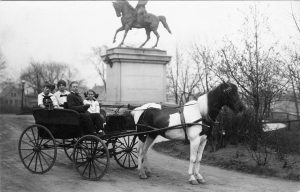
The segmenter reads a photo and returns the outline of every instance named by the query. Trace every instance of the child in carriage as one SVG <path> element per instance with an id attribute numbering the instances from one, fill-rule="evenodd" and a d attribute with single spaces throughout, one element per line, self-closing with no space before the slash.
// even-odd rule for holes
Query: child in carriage
<path id="1" fill-rule="evenodd" d="M 91 117 L 93 121 L 97 127 L 100 127 L 100 130 L 104 131 L 103 130 L 104 116 L 103 118 L 100 114 L 100 105 L 98 101 L 97 102 L 98 94 L 96 94 L 94 90 L 91 89 L 84 93 L 84 95 L 86 99 L 82 102 L 86 105 L 90 105 L 90 106 L 87 110 L 90 114 Z"/>
<path id="2" fill-rule="evenodd" d="M 42 108 L 47 108 L 49 109 L 58 108 L 58 104 L 56 99 L 54 95 L 51 93 L 55 88 L 55 86 L 45 81 L 44 88 L 43 92 L 38 95 L 38 106 Z"/>
<path id="3" fill-rule="evenodd" d="M 57 87 L 58 91 L 54 93 L 55 98 L 56 97 L 59 107 L 60 108 L 67 108 L 66 105 L 67 99 L 67 95 L 71 93 L 70 92 L 66 90 L 66 82 L 63 80 L 59 80 L 57 83 Z"/>

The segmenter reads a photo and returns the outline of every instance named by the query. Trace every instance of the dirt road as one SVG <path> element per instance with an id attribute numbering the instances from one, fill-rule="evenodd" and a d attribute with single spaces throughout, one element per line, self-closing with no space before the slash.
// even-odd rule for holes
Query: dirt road
<path id="1" fill-rule="evenodd" d="M 91 181 L 83 180 L 73 167 L 71 162 L 67 158 L 63 151 L 59 152 L 57 160 L 53 168 L 48 172 L 42 175 L 31 174 L 27 169 L 25 169 L 19 158 L 17 147 L 19 137 L 23 129 L 34 122 L 32 116 L 0 115 L 1 172 L 0 192 L 49 192 L 75 191 L 92 192 L 96 191 L 107 192 L 117 192 L 121 191 L 136 192 L 151 192 L 162 191 L 183 192 L 187 191 L 192 192 L 200 191 L 207 192 L 215 191 L 219 192 L 246 191 L 273 191 L 296 192 L 300 191 L 300 183 L 272 178 L 266 178 L 222 169 L 209 166 L 202 166 L 202 172 L 208 184 L 193 186 L 187 183 L 188 176 L 187 172 L 188 168 L 188 162 L 163 155 L 151 150 L 149 155 L 149 159 L 152 170 L 152 176 L 146 180 L 140 180 L 137 174 L 137 170 L 126 170 L 120 167 L 111 158 L 111 165 L 107 174 L 99 181 Z"/>

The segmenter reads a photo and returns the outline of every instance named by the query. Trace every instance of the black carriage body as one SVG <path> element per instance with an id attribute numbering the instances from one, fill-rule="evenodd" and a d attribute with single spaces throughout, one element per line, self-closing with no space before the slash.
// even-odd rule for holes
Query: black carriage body
<path id="1" fill-rule="evenodd" d="M 129 114 L 125 113 L 127 114 L 118 114 L 108 115 L 106 118 L 106 124 L 104 128 L 104 130 L 106 134 L 117 133 L 123 133 L 129 131 L 134 131 L 136 130 L 134 121 L 133 117 Z"/>
<path id="2" fill-rule="evenodd" d="M 79 117 L 79 113 L 73 110 L 65 109 L 55 109 L 51 110 L 43 109 L 33 109 L 33 114 L 36 124 L 39 124 L 44 126 L 48 128 L 51 133 L 53 134 L 54 138 L 59 139 L 64 139 L 77 138 L 82 136 L 82 129 L 80 126 Z M 41 137 L 46 137 L 47 134 L 42 130 L 40 130 L 39 133 Z"/>

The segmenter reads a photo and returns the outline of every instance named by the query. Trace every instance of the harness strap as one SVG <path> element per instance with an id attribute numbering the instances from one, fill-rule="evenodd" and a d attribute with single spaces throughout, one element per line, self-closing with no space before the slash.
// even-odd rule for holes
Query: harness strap
<path id="1" fill-rule="evenodd" d="M 185 137 L 185 143 L 188 143 L 189 142 L 188 139 L 186 130 L 187 126 L 186 125 L 184 116 L 183 112 L 183 108 L 180 108 L 179 111 L 181 122 L 182 127 L 184 131 Z"/>

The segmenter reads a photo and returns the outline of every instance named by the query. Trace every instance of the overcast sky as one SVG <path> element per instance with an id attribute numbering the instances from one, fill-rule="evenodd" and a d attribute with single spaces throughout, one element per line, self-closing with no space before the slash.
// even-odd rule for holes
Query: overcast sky
<path id="1" fill-rule="evenodd" d="M 29 65 L 30 60 L 41 61 L 53 61 L 62 62 L 75 67 L 80 71 L 79 77 L 85 79 L 89 87 L 101 83 L 100 79 L 88 59 L 91 54 L 91 48 L 106 45 L 111 48 L 118 44 L 111 44 L 115 30 L 121 26 L 120 18 L 116 17 L 111 1 L 69 1 L 65 2 L 57 1 L 50 2 L 46 1 L 42 2 L 30 1 L 5 2 L 0 1 L 0 47 L 6 59 L 8 66 L 8 75 L 13 78 L 17 77 L 24 68 Z M 176 45 L 186 49 L 195 41 L 205 45 L 214 46 L 220 45 L 225 38 L 233 39 L 238 34 L 243 22 L 243 15 L 254 2 L 234 1 L 154 1 L 150 0 L 147 5 L 147 11 L 157 15 L 164 15 L 172 31 L 172 36 L 160 24 L 159 31 L 161 38 L 157 48 L 167 50 L 168 54 L 173 55 Z M 256 3 L 259 10 L 268 17 L 271 33 L 271 41 L 279 41 L 279 43 L 288 45 L 292 44 L 297 32 L 291 16 L 291 4 L 295 13 L 300 13 L 300 3 L 285 1 L 261 1 Z M 144 30 L 135 29 L 129 32 L 124 44 L 137 47 L 145 40 L 146 36 Z M 152 40 L 144 47 L 151 47 L 155 41 L 155 37 L 152 33 Z M 117 38 L 117 43 L 121 41 L 122 31 Z M 131 4 L 135 6 L 137 2 L 133 0 Z"/>

